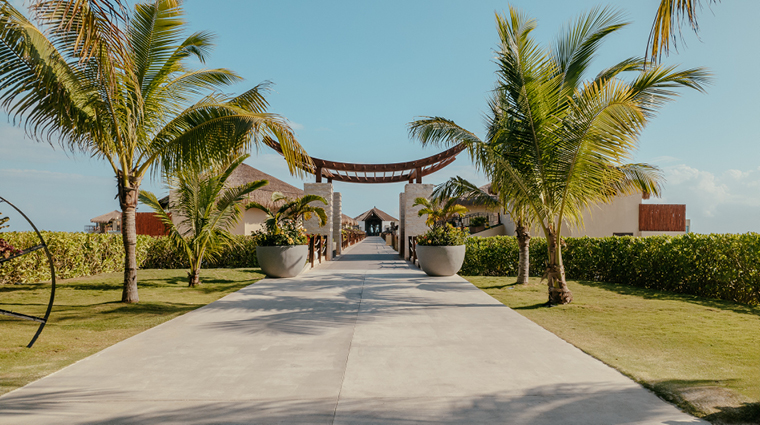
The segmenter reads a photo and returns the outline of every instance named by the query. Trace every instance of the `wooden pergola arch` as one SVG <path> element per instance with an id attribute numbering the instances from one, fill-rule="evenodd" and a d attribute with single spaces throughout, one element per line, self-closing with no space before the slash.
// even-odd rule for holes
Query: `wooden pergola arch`
<path id="1" fill-rule="evenodd" d="M 313 164 L 305 164 L 300 168 L 316 176 L 316 182 L 322 182 L 324 177 L 329 182 L 338 181 L 354 183 L 392 183 L 397 182 L 422 183 L 422 177 L 440 170 L 452 163 L 465 148 L 461 144 L 429 157 L 409 162 L 380 164 L 364 164 L 330 161 L 312 157 Z M 283 154 L 280 144 L 271 138 L 267 138 L 263 141 L 278 153 Z"/>

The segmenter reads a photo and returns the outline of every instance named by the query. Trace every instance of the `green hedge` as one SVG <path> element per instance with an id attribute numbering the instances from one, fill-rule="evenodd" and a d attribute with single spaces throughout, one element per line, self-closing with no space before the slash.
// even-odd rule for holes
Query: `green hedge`
<path id="1" fill-rule="evenodd" d="M 754 233 L 740 234 L 726 234 L 638 237 L 568 238 L 562 253 L 568 279 L 612 282 L 653 289 L 698 295 L 749 304 L 760 304 L 760 235 Z M 516 275 L 518 253 L 516 238 L 507 236 L 485 238 L 470 238 L 467 242 L 467 253 L 461 275 Z M 530 249 L 531 276 L 541 276 L 547 258 L 546 243 L 543 238 L 532 238 Z"/>
<path id="2" fill-rule="evenodd" d="M 57 278 L 62 279 L 78 277 L 123 270 L 124 254 L 122 239 L 120 234 L 97 234 L 58 232 L 41 232 L 53 257 Z M 0 284 L 15 283 L 27 283 L 51 280 L 49 265 L 44 250 L 38 250 L 0 265 Z M 18 249 L 25 249 L 39 244 L 39 240 L 35 232 L 3 232 L 0 236 Z M 136 253 L 138 265 L 145 260 L 152 238 L 148 236 L 138 236 Z"/>
<path id="3" fill-rule="evenodd" d="M 58 232 L 41 232 L 47 243 L 53 257 L 57 278 L 62 279 L 93 275 L 101 273 L 123 271 L 124 252 L 121 234 L 97 234 Z M 154 237 L 138 235 L 136 253 L 138 267 L 169 269 L 190 267 L 183 254 L 172 245 L 167 237 Z M 51 280 L 50 271 L 44 250 L 38 250 L 0 265 L 0 284 L 37 282 Z M 203 267 L 224 268 L 258 267 L 255 251 L 256 243 L 252 237 L 236 236 L 237 246 L 226 249 L 217 261 L 205 261 Z M 35 232 L 2 232 L 0 236 L 16 248 L 24 249 L 40 244 Z"/>
<path id="4" fill-rule="evenodd" d="M 250 236 L 235 236 L 236 245 L 225 249 L 217 259 L 212 261 L 205 259 L 202 267 L 213 268 L 233 268 L 258 267 L 256 255 L 256 242 L 254 238 Z M 170 269 L 189 268 L 189 264 L 186 257 L 180 250 L 175 247 L 167 237 L 156 237 L 153 241 L 147 252 L 145 261 L 141 264 L 141 268 L 150 269 Z"/>

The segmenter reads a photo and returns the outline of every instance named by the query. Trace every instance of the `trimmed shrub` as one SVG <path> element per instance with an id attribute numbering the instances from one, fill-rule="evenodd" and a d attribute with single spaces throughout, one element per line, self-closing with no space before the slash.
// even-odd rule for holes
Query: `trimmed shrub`
<path id="1" fill-rule="evenodd" d="M 58 232 L 41 232 L 52 255 L 58 280 L 124 270 L 124 250 L 121 234 L 97 234 Z M 0 265 L 0 284 L 17 283 L 29 283 L 51 280 L 47 257 L 44 250 L 38 250 Z M 2 232 L 2 238 L 15 247 L 21 249 L 26 249 L 40 244 L 35 232 Z M 138 235 L 136 253 L 138 265 L 144 261 L 152 238 Z"/>
<path id="2" fill-rule="evenodd" d="M 234 236 L 236 245 L 224 249 L 217 259 L 211 260 L 204 256 L 202 268 L 231 268 L 258 267 L 256 255 L 256 238 L 249 236 Z M 189 268 L 189 263 L 186 254 L 172 244 L 168 237 L 155 237 L 147 250 L 145 261 L 141 263 L 140 268 L 147 269 L 176 269 Z"/>
<path id="3" fill-rule="evenodd" d="M 640 287 L 724 299 L 747 304 L 760 304 L 760 235 L 754 233 L 740 234 L 724 234 L 638 237 L 568 238 L 562 252 L 567 278 L 572 279 L 619 283 Z M 470 238 L 467 242 L 467 253 L 461 274 L 499 276 L 516 274 L 518 255 L 516 238 L 507 236 L 484 238 Z M 546 243 L 544 238 L 532 238 L 530 249 L 531 276 L 542 276 L 547 258 Z"/>
<path id="4" fill-rule="evenodd" d="M 96 234 L 61 232 L 41 232 L 47 243 L 55 266 L 57 279 L 63 279 L 94 275 L 102 273 L 123 271 L 124 261 L 124 250 L 121 234 Z M 155 237 L 138 235 L 136 250 L 137 263 L 140 268 L 181 269 L 189 267 L 186 255 L 175 247 L 167 237 Z M 44 250 L 39 250 L 14 259 L 0 265 L 0 284 L 46 282 L 51 279 L 49 266 Z M 229 268 L 257 267 L 256 252 L 256 240 L 249 236 L 234 236 L 238 245 L 225 249 L 216 261 L 204 261 L 203 268 Z M 39 240 L 35 232 L 2 232 L 2 238 L 9 244 L 19 249 L 24 249 L 39 245 Z"/>

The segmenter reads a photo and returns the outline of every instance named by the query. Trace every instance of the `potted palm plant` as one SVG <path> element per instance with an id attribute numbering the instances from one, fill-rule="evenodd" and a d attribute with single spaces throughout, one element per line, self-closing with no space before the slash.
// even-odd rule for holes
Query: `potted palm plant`
<path id="1" fill-rule="evenodd" d="M 327 205 L 327 201 L 323 197 L 316 195 L 307 195 L 294 199 L 289 199 L 279 192 L 275 192 L 272 196 L 272 204 L 285 201 L 276 211 L 257 202 L 252 202 L 247 205 L 247 209 L 259 209 L 267 215 L 265 222 L 265 230 L 254 232 L 253 236 L 257 239 L 257 255 L 258 263 L 264 273 L 269 277 L 284 278 L 297 276 L 303 269 L 308 257 L 308 240 L 303 225 L 303 220 L 308 220 L 315 214 L 318 218 L 321 227 L 327 222 L 327 217 L 323 208 L 309 204 L 315 201 L 321 202 Z"/>
<path id="2" fill-rule="evenodd" d="M 418 214 L 420 216 L 427 214 L 426 224 L 431 228 L 425 233 L 417 237 L 417 244 L 416 251 L 420 266 L 425 273 L 431 276 L 450 276 L 455 274 L 461 269 L 465 254 L 465 241 L 468 235 L 466 231 L 453 226 L 447 221 L 456 215 L 463 215 L 468 211 L 465 207 L 456 203 L 457 199 L 453 198 L 443 201 L 431 201 L 425 198 L 416 198 L 414 205 L 424 205 Z"/>

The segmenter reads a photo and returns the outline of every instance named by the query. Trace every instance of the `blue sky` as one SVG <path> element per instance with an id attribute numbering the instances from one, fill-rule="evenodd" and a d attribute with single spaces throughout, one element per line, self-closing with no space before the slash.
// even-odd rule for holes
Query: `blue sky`
<path id="1" fill-rule="evenodd" d="M 368 163 L 408 161 L 438 153 L 439 149 L 422 148 L 407 136 L 407 124 L 418 116 L 444 116 L 482 136 L 486 100 L 495 80 L 493 50 L 497 42 L 493 13 L 509 9 L 506 1 L 387 1 L 370 3 L 351 1 L 212 1 L 188 0 L 185 4 L 190 29 L 216 32 L 218 45 L 205 66 L 232 68 L 247 80 L 229 90 L 238 93 L 266 79 L 276 84 L 269 96 L 271 110 L 290 119 L 302 145 L 315 157 L 341 161 Z M 684 31 L 686 45 L 666 59 L 665 63 L 708 67 L 716 78 L 706 94 L 683 91 L 681 97 L 667 105 L 643 133 L 634 161 L 652 163 L 664 169 L 667 180 L 663 197 L 650 202 L 685 204 L 695 233 L 760 232 L 760 132 L 756 123 L 760 117 L 760 87 L 754 73 L 760 66 L 760 29 L 754 21 L 760 14 L 760 1 L 725 1 L 700 12 L 700 36 Z M 78 231 L 93 217 L 118 208 L 113 172 L 101 161 L 34 142 L 5 120 L 0 120 L 0 194 L 23 209 L 42 229 Z M 545 45 L 554 39 L 564 24 L 598 4 L 609 5 L 623 11 L 631 25 L 611 37 L 601 50 L 592 72 L 628 57 L 642 55 L 658 1 L 565 1 L 535 0 L 510 3 L 538 20 L 537 38 Z M 343 193 L 344 213 L 355 216 L 374 206 L 398 215 L 398 195 L 404 184 L 358 185 L 335 183 L 335 190 Z M 289 176 L 283 160 L 267 148 L 260 148 L 246 163 L 300 187 L 303 182 Z M 484 184 L 464 154 L 453 165 L 425 179 L 425 183 L 439 183 L 456 174 Z M 143 188 L 159 193 L 165 192 L 160 182 L 145 181 Z"/>

